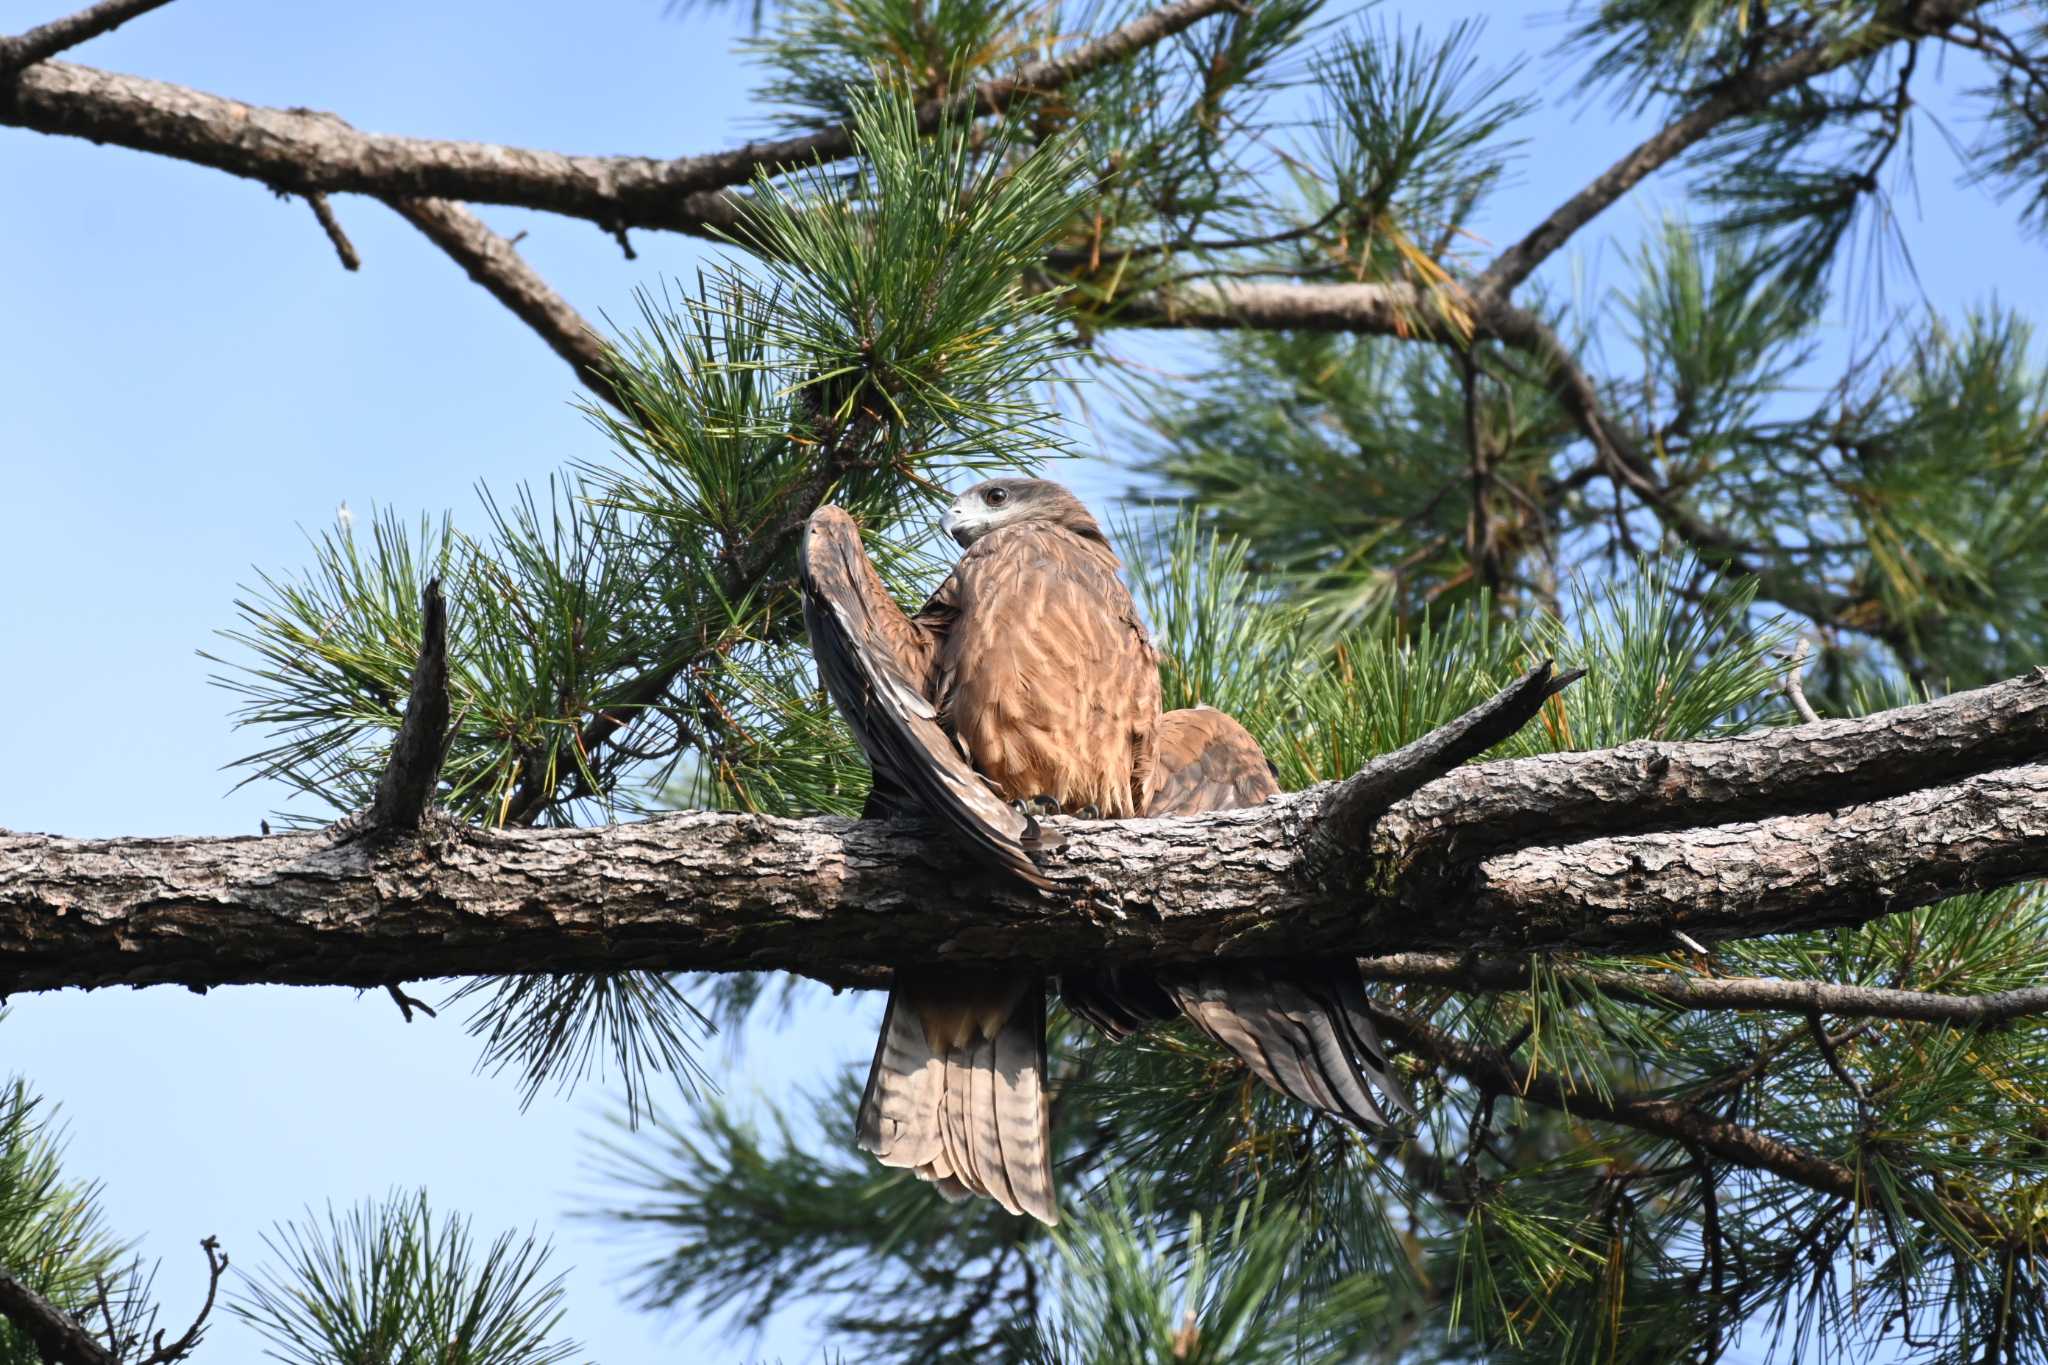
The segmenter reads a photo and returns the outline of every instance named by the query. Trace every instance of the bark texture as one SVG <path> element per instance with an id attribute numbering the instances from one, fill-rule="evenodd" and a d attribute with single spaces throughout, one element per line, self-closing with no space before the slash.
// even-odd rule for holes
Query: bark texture
<path id="1" fill-rule="evenodd" d="M 179 85 L 55 61 L 42 61 L 0 85 L 0 124 L 111 143 L 215 168 L 291 192 L 358 192 L 382 198 L 438 198 L 513 205 L 585 218 L 611 229 L 636 227 L 715 235 L 739 227 L 742 202 L 728 191 L 761 175 L 853 154 L 852 131 L 843 125 L 702 155 L 671 158 L 578 155 L 485 143 L 364 133 L 327 111 L 259 106 Z M 947 119 L 1003 112 L 1014 102 L 1060 87 L 1227 8 L 1227 0 L 1174 0 L 1056 58 L 1028 63 L 1014 73 L 920 105 L 918 123 L 928 132 Z"/>
<path id="2" fill-rule="evenodd" d="M 418 839 L 391 843 L 338 830 L 248 838 L 87 840 L 0 833 L 0 992 L 169 981 L 199 987 L 240 982 L 379 984 L 438 975 L 617 969 L 787 969 L 840 984 L 873 984 L 897 964 L 945 962 L 1029 965 L 1386 953 L 1672 946 L 1677 931 L 1705 941 L 1861 922 L 1959 892 L 2048 874 L 2048 765 L 2012 760 L 2048 753 L 2048 681 L 2036 676 L 1861 721 L 1814 724 L 1703 744 L 1657 745 L 1485 764 L 1440 777 L 1391 809 L 1351 860 L 1311 857 L 1313 831 L 1341 784 L 1277 798 L 1262 808 L 1184 819 L 1060 823 L 1067 840 L 1044 894 L 979 872 L 941 835 L 920 825 L 692 812 L 599 829 L 478 831 L 431 820 Z"/>

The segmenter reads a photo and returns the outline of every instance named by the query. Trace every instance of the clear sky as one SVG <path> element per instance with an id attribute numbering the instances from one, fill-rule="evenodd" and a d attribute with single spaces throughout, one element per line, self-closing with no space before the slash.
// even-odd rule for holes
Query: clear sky
<path id="1" fill-rule="evenodd" d="M 238 585 L 306 564 L 304 530 L 329 525 L 339 504 L 478 519 L 475 485 L 503 488 L 603 454 L 565 365 L 413 230 L 377 203 L 341 196 L 334 203 L 365 264 L 345 274 L 305 205 L 241 179 L 124 150 L 0 129 L 0 680 L 12 775 L 0 793 L 0 827 L 84 835 L 252 832 L 283 794 L 260 786 L 234 791 L 225 764 L 253 747 L 196 652 L 232 621 Z M 69 1119 L 72 1170 L 102 1181 L 112 1222 L 164 1263 L 158 1284 L 171 1320 L 190 1310 L 204 1282 L 196 1240 L 217 1233 L 239 1265 L 262 1262 L 261 1232 L 303 1208 L 424 1184 L 438 1206 L 474 1214 L 481 1229 L 537 1227 L 572 1265 L 569 1328 L 601 1362 L 741 1358 L 740 1348 L 619 1306 L 620 1247 L 570 1214 L 591 1202 L 588 1142 L 609 1101 L 601 1085 L 521 1111 L 511 1081 L 471 1074 L 476 1048 L 452 1017 L 405 1026 L 385 999 L 342 990 L 242 988 L 199 995 L 165 988 L 17 998 L 0 1030 L 0 1075 L 23 1072 Z M 329 109 L 364 129 L 602 153 L 678 154 L 716 149 L 759 132 L 727 18 L 669 15 L 661 0 L 263 3 L 258 0 L 181 0 L 68 57 L 261 103 Z M 2043 252 L 1982 192 L 1957 189 L 1947 147 L 1924 125 L 1917 144 L 1924 195 L 1900 201 L 1922 285 L 1945 312 L 1993 294 L 2039 313 Z M 630 317 L 633 288 L 689 271 L 704 249 L 684 239 L 637 233 L 631 263 L 593 226 L 510 210 L 482 210 L 588 316 Z M 1562 102 L 1532 118 L 1518 180 L 1476 227 L 1505 243 L 1649 129 L 1601 103 Z M 878 1000 L 807 1008 L 789 1030 L 753 1037 L 743 1070 L 710 1055 L 731 1095 L 767 1094 L 836 1065 L 865 1064 Z M 1466 14 L 1489 14 L 1486 60 L 1534 59 L 1515 87 L 1546 95 L 1558 76 L 1556 0 L 1530 7 L 1442 1 L 1381 10 L 1434 31 Z M 1676 184 L 1654 181 L 1545 270 L 1552 287 L 1589 297 L 1624 278 L 1617 253 L 1681 198 Z M 761 1358 L 821 1359 L 807 1314 L 772 1325 Z M 206 1360 L 255 1359 L 255 1340 L 222 1314 Z M 1125 483 L 1109 464 L 1068 475 L 1100 506 Z M 19 32 L 59 10 L 0 0 L 0 31 Z M 1150 364 L 1181 364 L 1184 346 L 1137 347 Z"/>

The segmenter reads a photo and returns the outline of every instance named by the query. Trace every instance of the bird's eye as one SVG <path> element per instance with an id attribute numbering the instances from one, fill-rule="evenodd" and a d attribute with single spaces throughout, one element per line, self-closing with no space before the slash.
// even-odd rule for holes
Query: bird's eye
<path id="1" fill-rule="evenodd" d="M 1000 506 L 1007 500 L 1006 490 L 999 488 L 993 488 L 985 491 L 984 496 L 985 502 L 991 506 Z"/>

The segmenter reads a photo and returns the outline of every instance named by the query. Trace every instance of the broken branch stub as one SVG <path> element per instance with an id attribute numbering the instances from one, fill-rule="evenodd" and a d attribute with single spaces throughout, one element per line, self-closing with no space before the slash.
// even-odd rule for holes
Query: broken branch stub
<path id="1" fill-rule="evenodd" d="M 436 789 L 445 752 L 450 711 L 446 650 L 446 606 L 438 578 L 428 582 L 422 596 L 422 635 L 419 656 L 413 672 L 410 695 L 366 821 L 370 831 L 382 836 L 406 835 L 418 829 Z"/>

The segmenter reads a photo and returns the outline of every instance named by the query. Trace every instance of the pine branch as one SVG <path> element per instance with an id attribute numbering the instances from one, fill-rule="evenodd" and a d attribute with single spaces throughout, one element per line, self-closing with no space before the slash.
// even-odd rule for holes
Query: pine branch
<path id="1" fill-rule="evenodd" d="M 1713 95 L 1632 150 L 1562 204 L 1525 237 L 1499 255 L 1475 282 L 1478 294 L 1504 299 L 1579 230 L 1643 179 L 1725 124 L 1760 108 L 1776 96 L 1828 72 L 1864 58 L 1896 40 L 1942 32 L 1985 4 L 1984 0 L 1902 0 L 1883 9 L 1852 36 L 1816 42 L 1789 57 L 1762 68 L 1739 73 L 1717 87 Z"/>
<path id="2" fill-rule="evenodd" d="M 1667 949 L 1678 932 L 1709 941 L 1864 922 L 1968 890 L 2048 875 L 2048 765 L 2006 767 L 1856 805 L 1857 776 L 1831 779 L 1804 768 L 1870 773 L 1866 750 L 1886 747 L 1912 772 L 1914 717 L 1897 726 L 1831 732 L 1780 783 L 1758 782 L 1745 824 L 1685 818 L 1680 801 L 1642 810 L 1640 747 L 1494 763 L 1437 779 L 1376 823 L 1369 857 L 1328 871 L 1309 851 L 1328 786 L 1255 809 L 1188 820 L 1071 823 L 1046 896 L 990 878 L 948 841 L 919 825 L 691 813 L 601 829 L 491 831 L 445 826 L 396 851 L 324 832 L 253 838 L 76 840 L 23 834 L 0 837 L 0 992 L 157 981 L 201 986 L 252 981 L 378 985 L 427 976 L 551 971 L 785 969 L 838 983 L 872 984 L 899 963 L 995 961 L 1031 966 L 1444 950 Z M 1449 817 L 1442 790 L 1463 781 L 1479 783 L 1492 803 L 1483 819 Z M 1735 759 L 1782 751 L 1781 731 L 1710 745 Z M 1550 809 L 1572 810 L 1584 840 L 1542 833 Z M 1680 827 L 1632 834 L 1646 820 Z"/>
<path id="3" fill-rule="evenodd" d="M 1993 1026 L 2023 1017 L 2048 1014 L 2048 986 L 1970 996 L 1776 978 L 1690 976 L 1674 972 L 1601 970 L 1562 966 L 1548 974 L 1564 984 L 1591 988 L 1616 998 L 1678 1009 L 1747 1010 L 1948 1023 L 1972 1027 Z M 1532 987 L 1534 972 L 1527 959 L 1468 958 L 1449 954 L 1414 953 L 1362 958 L 1358 964 L 1364 980 L 1440 986 L 1463 991 L 1519 991 Z"/>
<path id="4" fill-rule="evenodd" d="M 1095 321 L 1104 326 L 1176 329 L 1325 331 L 1443 341 L 1456 340 L 1456 330 L 1444 316 L 1444 302 L 1416 286 L 1398 283 L 1273 283 L 1207 278 L 1114 300 Z M 1464 307 L 1469 301 L 1460 290 L 1440 296 L 1453 307 Z"/>
<path id="5" fill-rule="evenodd" d="M 167 4 L 170 0 L 102 0 L 88 8 L 9 38 L 0 38 L 0 77 L 42 61 L 109 31 L 133 18 Z"/>
<path id="6" fill-rule="evenodd" d="M 463 205 L 438 198 L 392 198 L 388 205 L 429 238 L 500 302 L 541 337 L 575 372 L 578 379 L 606 402 L 625 411 L 609 381 L 610 355 L 595 329 L 522 258 L 510 241 L 493 231 Z"/>
<path id="7" fill-rule="evenodd" d="M 118 1358 L 72 1317 L 3 1270 L 0 1270 L 0 1314 L 33 1344 L 41 1359 L 49 1365 L 119 1365 Z"/>
<path id="8" fill-rule="evenodd" d="M 1471 856 L 1517 842 L 1758 818 L 1781 810 L 1874 800 L 2038 758 L 2048 744 L 2048 672 L 2038 671 L 2021 678 L 1855 719 L 1830 720 L 1766 730 L 1732 739 L 1679 742 L 1637 741 L 1607 750 L 1555 754 L 1532 764 L 1489 764 L 1454 770 L 1399 807 L 1400 837 L 1417 847 L 1456 846 Z M 1478 830 L 1503 844 L 1474 843 Z M 1542 787 L 1540 798 L 1526 785 L 1522 774 Z"/>
<path id="9" fill-rule="evenodd" d="M 1866 1183 L 1856 1169 L 1780 1140 L 1758 1130 L 1710 1115 L 1675 1100 L 1620 1093 L 1605 1096 L 1577 1088 L 1544 1070 L 1509 1058 L 1497 1049 L 1466 1042 L 1413 1017 L 1374 1005 L 1371 1010 L 1387 1031 L 1426 1060 L 1477 1084 L 1484 1092 L 1512 1096 L 1532 1104 L 1682 1143 L 1740 1168 L 1771 1173 L 1799 1185 L 1861 1205 L 1869 1199 Z M 2002 1241 L 2012 1235 L 1977 1207 L 1944 1200 L 1946 1211 L 1959 1227 L 1985 1240 Z"/>
<path id="10" fill-rule="evenodd" d="M 1729 578 L 1756 578 L 1760 595 L 1829 628 L 1877 638 L 1912 662 L 1911 640 L 1902 628 L 1869 608 L 1826 591 L 1801 572 L 1771 564 L 1740 538 L 1711 522 L 1660 480 L 1631 428 L 1608 411 L 1596 384 L 1554 330 L 1538 314 L 1453 283 L 1431 292 L 1403 284 L 1310 284 L 1204 280 L 1133 296 L 1115 304 L 1095 319 L 1100 325 L 1174 329 L 1320 331 L 1393 337 L 1466 349 L 1475 340 L 1491 338 L 1530 356 L 1538 363 L 1544 384 L 1595 449 L 1598 470 L 1638 497 L 1676 539 Z"/>
<path id="11" fill-rule="evenodd" d="M 789 139 L 751 143 L 722 152 L 666 159 L 637 156 L 577 156 L 512 146 L 363 133 L 329 112 L 257 106 L 178 85 L 63 63 L 46 62 L 23 71 L 11 87 L 0 91 L 0 124 L 106 142 L 221 169 L 290 192 L 354 192 L 390 199 L 432 198 L 512 205 L 583 218 L 608 229 L 662 229 L 702 235 L 730 233 L 740 222 L 741 202 L 726 191 L 763 174 L 848 157 L 854 150 L 852 130 L 843 124 Z M 927 133 L 950 117 L 1001 112 L 1020 101 L 1045 95 L 1232 6 L 1231 0 L 1174 0 L 1058 57 L 1026 64 L 1011 76 L 993 79 L 918 108 L 917 125 Z"/>

